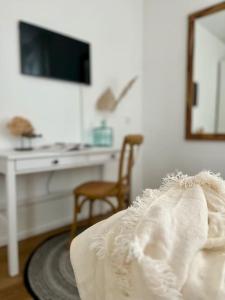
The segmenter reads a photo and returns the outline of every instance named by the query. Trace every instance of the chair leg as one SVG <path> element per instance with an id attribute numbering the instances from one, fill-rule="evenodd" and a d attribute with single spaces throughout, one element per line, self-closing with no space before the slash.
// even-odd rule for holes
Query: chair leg
<path id="1" fill-rule="evenodd" d="M 126 207 L 129 207 L 131 205 L 130 192 L 128 192 L 126 196 L 125 203 L 126 201 Z"/>
<path id="2" fill-rule="evenodd" d="M 94 200 L 90 200 L 89 205 L 89 223 L 88 221 L 90 227 L 92 225 L 93 213 L 93 208 Z"/>
<path id="3" fill-rule="evenodd" d="M 125 207 L 125 199 L 124 195 L 119 195 L 118 198 L 118 211 L 123 210 Z"/>
<path id="4" fill-rule="evenodd" d="M 77 231 L 77 215 L 79 211 L 79 206 L 78 202 L 79 198 L 75 196 L 74 199 L 74 212 L 73 221 L 71 229 L 70 241 L 71 243 L 73 239 L 76 235 Z"/>

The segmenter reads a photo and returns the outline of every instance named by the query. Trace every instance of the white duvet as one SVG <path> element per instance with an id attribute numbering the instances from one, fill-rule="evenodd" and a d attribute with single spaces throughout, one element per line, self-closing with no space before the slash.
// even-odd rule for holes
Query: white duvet
<path id="1" fill-rule="evenodd" d="M 71 260 L 74 271 L 79 292 L 82 300 L 201 300 L 225 300 L 225 182 L 218 176 L 204 171 L 195 176 L 191 177 L 178 173 L 174 176 L 168 176 L 159 190 L 146 190 L 141 198 L 137 198 L 131 207 L 91 227 L 74 239 L 71 246 Z"/>

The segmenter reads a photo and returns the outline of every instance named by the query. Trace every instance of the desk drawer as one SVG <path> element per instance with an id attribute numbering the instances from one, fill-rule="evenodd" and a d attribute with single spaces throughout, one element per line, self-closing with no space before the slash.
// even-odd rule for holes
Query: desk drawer
<path id="1" fill-rule="evenodd" d="M 48 158 L 28 159 L 20 160 L 16 161 L 16 171 L 21 172 L 25 172 L 31 170 L 35 170 L 39 171 L 44 170 L 59 169 L 65 167 L 72 167 L 78 165 L 86 164 L 87 162 L 87 157 L 85 156 L 79 156 L 63 157 L 59 157 L 54 157 Z"/>
<path id="2" fill-rule="evenodd" d="M 68 166 L 85 165 L 87 162 L 87 155 L 83 155 L 79 156 L 75 156 L 61 157 L 55 160 L 58 161 L 58 165 L 61 166 Z"/>
<path id="3" fill-rule="evenodd" d="M 89 161 L 92 163 L 103 163 L 110 160 L 111 158 L 112 160 L 112 154 L 107 154 L 107 153 L 105 154 L 93 154 L 89 156 Z"/>

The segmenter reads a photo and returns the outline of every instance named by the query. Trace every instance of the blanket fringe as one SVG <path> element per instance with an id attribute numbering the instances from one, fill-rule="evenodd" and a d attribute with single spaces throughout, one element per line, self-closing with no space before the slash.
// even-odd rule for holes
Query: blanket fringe
<path id="1" fill-rule="evenodd" d="M 177 171 L 177 173 L 168 174 L 162 181 L 162 184 L 160 188 L 161 191 L 166 191 L 170 188 L 175 187 L 186 188 L 184 189 L 190 188 L 196 185 L 205 186 L 206 186 L 218 193 L 225 194 L 225 188 L 224 181 L 221 177 L 219 173 L 215 174 L 213 172 L 207 171 L 203 171 L 198 174 L 195 176 L 189 176 L 181 172 Z"/>
<path id="2" fill-rule="evenodd" d="M 164 262 L 148 258 L 144 253 L 136 237 L 135 236 L 137 227 L 141 218 L 145 216 L 150 208 L 152 203 L 161 195 L 161 191 L 157 190 L 145 190 L 142 197 L 138 197 L 130 208 L 128 208 L 127 213 L 122 218 L 120 226 L 120 230 L 117 234 L 114 241 L 114 250 L 112 256 L 113 265 L 115 274 L 118 274 L 118 284 L 121 290 L 127 293 L 128 298 L 130 294 L 129 288 L 130 284 L 129 273 L 130 275 L 130 265 L 132 261 L 136 261 L 142 265 L 143 269 L 143 276 L 149 284 L 148 287 L 150 292 L 157 296 L 165 297 L 165 299 L 181 300 L 182 299 L 181 295 L 177 289 L 176 282 L 176 277 L 166 262 Z M 146 220 L 146 223 L 151 223 L 151 220 Z M 151 226 L 146 226 L 146 228 L 151 228 Z"/>
<path id="3" fill-rule="evenodd" d="M 98 259 L 103 260 L 105 258 L 106 252 L 106 235 L 100 234 L 95 236 L 94 237 L 90 246 L 90 249 L 94 251 L 95 252 Z"/>
<path id="4" fill-rule="evenodd" d="M 180 292 L 176 289 L 177 283 L 176 277 L 174 274 L 171 269 L 167 264 L 162 261 L 160 261 L 154 260 L 149 257 L 145 257 L 142 264 L 143 268 L 142 267 L 143 276 L 146 280 L 146 282 L 150 284 L 147 285 L 149 292 L 159 297 L 161 297 L 165 299 L 182 300 L 183 298 Z"/>

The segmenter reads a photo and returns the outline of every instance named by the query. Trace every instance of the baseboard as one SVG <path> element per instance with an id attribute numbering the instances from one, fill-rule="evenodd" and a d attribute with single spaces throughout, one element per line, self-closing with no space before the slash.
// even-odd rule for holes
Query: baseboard
<path id="1" fill-rule="evenodd" d="M 67 218 L 59 220 L 47 224 L 41 225 L 37 227 L 21 231 L 18 234 L 18 240 L 20 241 L 39 234 L 53 230 L 67 225 L 71 224 L 71 218 Z M 3 236 L 5 237 L 0 237 L 0 247 L 5 246 L 7 243 L 7 236 Z"/>

